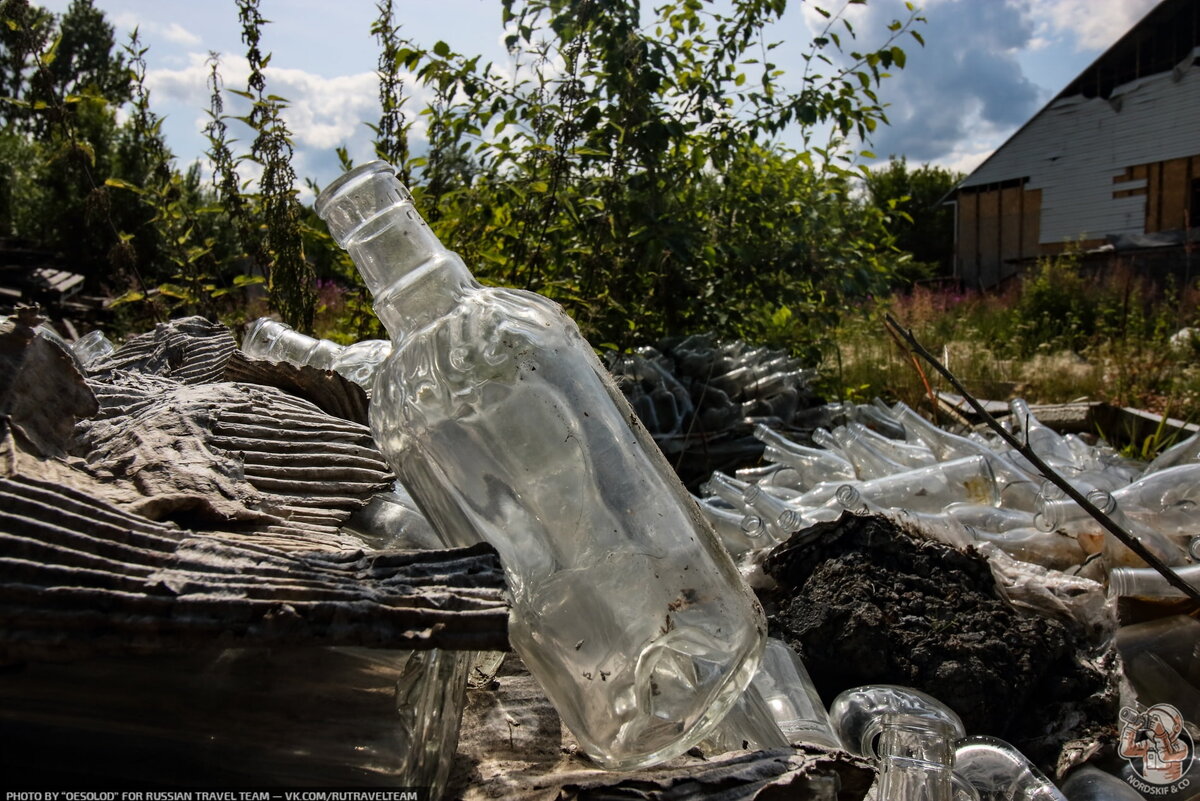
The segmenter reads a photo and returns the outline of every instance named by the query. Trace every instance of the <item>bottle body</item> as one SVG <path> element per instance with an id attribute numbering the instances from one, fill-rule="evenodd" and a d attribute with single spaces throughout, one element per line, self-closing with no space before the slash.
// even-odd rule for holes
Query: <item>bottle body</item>
<path id="1" fill-rule="evenodd" d="M 558 307 L 533 294 L 469 287 L 454 310 L 396 346 L 376 382 L 370 422 L 377 441 L 434 525 L 461 545 L 485 539 L 499 550 L 512 593 L 510 639 L 587 752 L 603 763 L 623 768 L 687 749 L 677 732 L 709 727 L 736 700 L 755 669 L 763 631 L 754 602 L 744 591 L 732 563 L 713 547 L 707 525 L 639 439 L 637 418 L 618 399 L 590 348 Z"/>
<path id="2" fill-rule="evenodd" d="M 510 640 L 586 752 L 607 768 L 629 768 L 655 763 L 683 752 L 711 731 L 749 683 L 757 667 L 765 636 L 764 614 L 706 521 L 570 318 L 554 303 L 532 293 L 481 287 L 458 258 L 437 242 L 386 165 L 365 165 L 328 188 L 317 209 L 350 253 L 373 291 L 376 311 L 392 335 L 393 348 L 376 378 L 369 420 L 377 443 L 426 516 L 452 545 L 488 541 L 499 551 L 511 593 Z"/>

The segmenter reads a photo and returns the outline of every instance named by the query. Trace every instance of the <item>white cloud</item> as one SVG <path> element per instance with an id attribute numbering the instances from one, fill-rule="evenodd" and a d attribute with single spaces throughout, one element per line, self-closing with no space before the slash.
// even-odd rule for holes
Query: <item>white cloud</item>
<path id="1" fill-rule="evenodd" d="M 202 39 L 176 22 L 165 24 L 152 20 L 148 20 L 131 12 L 123 11 L 108 16 L 110 20 L 118 30 L 131 31 L 136 27 L 139 32 L 139 37 L 144 41 L 152 42 L 157 39 L 162 39 L 172 43 L 186 47 L 199 47 Z"/>
<path id="2" fill-rule="evenodd" d="M 268 92 L 287 98 L 290 104 L 283 114 L 298 146 L 332 149 L 352 138 L 367 121 L 373 122 L 379 117 L 378 90 L 378 78 L 375 72 L 325 78 L 299 69 L 267 68 Z"/>
<path id="3" fill-rule="evenodd" d="M 373 135 L 364 123 L 375 123 L 379 118 L 378 76 L 373 72 L 327 77 L 304 70 L 270 66 L 265 71 L 268 93 L 285 98 L 288 104 L 281 114 L 290 133 L 295 151 L 293 166 L 300 180 L 309 175 L 327 181 L 339 172 L 335 149 L 344 145 L 358 163 L 374 157 L 370 142 Z M 185 67 L 148 70 L 147 81 L 156 110 L 190 120 L 193 132 L 200 133 L 209 120 L 206 110 L 210 105 L 208 56 L 192 52 Z M 231 117 L 249 114 L 249 101 L 230 92 L 245 89 L 249 68 L 244 57 L 223 57 L 218 67 L 223 87 L 224 113 Z M 428 93 L 414 81 L 411 75 L 402 75 L 413 116 L 422 107 Z M 252 133 L 238 121 L 231 119 L 227 121 L 230 137 L 239 140 L 236 149 L 248 152 Z M 423 118 L 417 118 L 410 132 L 410 144 L 418 149 L 424 141 Z M 239 170 L 244 178 L 254 180 L 257 173 L 247 161 Z"/>
<path id="4" fill-rule="evenodd" d="M 160 31 L 161 35 L 169 41 L 187 47 L 197 47 L 201 44 L 201 40 L 198 36 L 182 27 L 180 24 L 173 22 Z"/>
<path id="5" fill-rule="evenodd" d="M 1076 51 L 1104 50 L 1113 44 L 1152 8 L 1159 0 L 1025 0 L 1026 14 L 1037 22 L 1040 35 L 1047 30 L 1058 34 L 1066 33 L 1074 38 Z"/>

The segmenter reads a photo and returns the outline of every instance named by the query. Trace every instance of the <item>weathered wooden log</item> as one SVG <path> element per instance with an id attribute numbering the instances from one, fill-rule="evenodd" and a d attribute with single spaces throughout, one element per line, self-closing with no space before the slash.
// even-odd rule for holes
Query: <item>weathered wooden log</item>
<path id="1" fill-rule="evenodd" d="M 502 570 L 490 546 L 423 552 L 338 551 L 294 553 L 253 543 L 237 543 L 149 521 L 68 488 L 23 477 L 0 478 L 0 662 L 75 659 L 95 653 L 165 651 L 216 645 L 350 645 L 387 648 L 506 648 L 506 616 Z"/>

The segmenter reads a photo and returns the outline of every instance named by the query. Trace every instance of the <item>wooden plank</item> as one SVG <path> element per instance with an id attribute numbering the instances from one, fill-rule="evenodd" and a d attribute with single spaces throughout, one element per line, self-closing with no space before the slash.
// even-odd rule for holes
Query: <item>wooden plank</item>
<path id="1" fill-rule="evenodd" d="M 1149 178 L 1148 183 L 1145 230 L 1146 234 L 1162 231 L 1162 162 L 1157 162 L 1148 165 Z"/>
<path id="2" fill-rule="evenodd" d="M 1022 216 L 1022 196 L 1024 192 L 1023 187 L 1016 186 L 1003 188 L 999 193 L 1000 214 L 999 229 L 999 255 L 998 278 L 1002 280 L 1016 273 L 1019 268 L 1011 263 L 1021 257 L 1024 228 Z"/>
<path id="3" fill-rule="evenodd" d="M 957 246 L 957 253 L 959 276 L 968 286 L 978 286 L 979 271 L 978 266 L 978 239 L 977 235 L 978 217 L 978 193 L 970 192 L 958 195 Z"/>
<path id="4" fill-rule="evenodd" d="M 1163 163 L 1162 180 L 1161 230 L 1174 230 L 1186 227 L 1185 212 L 1190 186 L 1187 180 L 1188 159 L 1173 159 Z"/>
<path id="5" fill-rule="evenodd" d="M 1038 244 L 1040 236 L 1040 225 L 1042 190 L 1025 188 L 1022 203 L 1022 251 L 1021 256 L 1026 258 L 1040 255 L 1040 250 Z"/>
<path id="6" fill-rule="evenodd" d="M 1131 443 L 1139 444 L 1147 437 L 1161 429 L 1164 434 L 1185 437 L 1200 431 L 1200 425 L 1128 407 L 1117 407 L 1103 402 L 1082 401 L 1067 403 L 1030 405 L 1031 412 L 1045 425 L 1061 433 L 1102 433 L 1110 444 L 1121 446 Z M 959 394 L 938 391 L 937 395 L 940 407 L 960 415 L 973 425 L 984 422 Z M 1003 419 L 1010 415 L 1007 401 L 979 400 L 985 409 L 996 418 Z"/>
<path id="7" fill-rule="evenodd" d="M 999 280 L 1000 272 L 1000 217 L 999 213 L 1000 199 L 1000 191 L 993 190 L 979 194 L 978 207 L 978 227 L 979 279 L 982 286 L 992 286 Z"/>

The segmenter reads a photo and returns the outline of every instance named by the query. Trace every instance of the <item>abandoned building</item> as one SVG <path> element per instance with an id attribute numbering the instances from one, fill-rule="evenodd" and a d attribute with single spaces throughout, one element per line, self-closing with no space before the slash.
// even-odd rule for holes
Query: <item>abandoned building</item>
<path id="1" fill-rule="evenodd" d="M 956 204 L 955 243 L 955 274 L 967 287 L 993 287 L 1020 272 L 1022 266 L 1076 244 L 1097 259 L 1132 258 L 1139 268 L 1174 271 L 1191 278 L 1200 266 L 1200 56 L 1200 4 L 1190 0 L 1163 0 L 961 182 L 949 198 Z"/>

